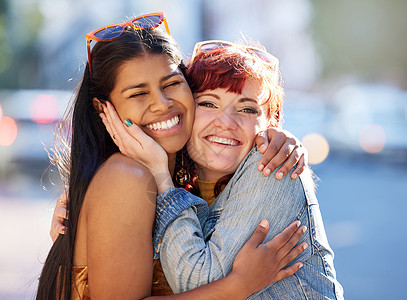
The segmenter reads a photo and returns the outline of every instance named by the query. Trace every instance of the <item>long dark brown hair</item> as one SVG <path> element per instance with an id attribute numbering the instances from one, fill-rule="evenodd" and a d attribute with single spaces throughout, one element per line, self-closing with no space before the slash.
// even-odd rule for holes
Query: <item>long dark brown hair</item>
<path id="1" fill-rule="evenodd" d="M 89 73 L 89 64 L 86 65 L 82 80 L 77 89 L 75 98 L 71 108 L 64 119 L 60 123 L 57 137 L 52 162 L 57 165 L 66 184 L 69 188 L 69 200 L 68 204 L 69 218 L 65 223 L 67 230 L 65 234 L 59 236 L 53 245 L 44 264 L 40 277 L 36 299 L 70 299 L 75 239 L 80 211 L 83 203 L 84 197 L 91 180 L 102 163 L 114 153 L 119 151 L 106 130 L 93 103 L 93 97 L 97 98 L 102 102 L 108 100 L 115 85 L 118 68 L 125 62 L 139 56 L 155 54 L 165 54 L 185 72 L 185 68 L 182 62 L 182 54 L 176 42 L 166 32 L 159 29 L 149 30 L 137 30 L 127 29 L 120 37 L 110 42 L 99 42 L 95 44 L 91 54 L 92 74 Z"/>

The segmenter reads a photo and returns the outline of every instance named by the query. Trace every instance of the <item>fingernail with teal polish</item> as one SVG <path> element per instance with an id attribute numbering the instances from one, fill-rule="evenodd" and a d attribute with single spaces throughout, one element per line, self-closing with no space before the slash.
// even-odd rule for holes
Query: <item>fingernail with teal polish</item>
<path id="1" fill-rule="evenodd" d="M 124 122 L 127 127 L 130 127 L 133 123 L 128 119 L 127 118 Z"/>

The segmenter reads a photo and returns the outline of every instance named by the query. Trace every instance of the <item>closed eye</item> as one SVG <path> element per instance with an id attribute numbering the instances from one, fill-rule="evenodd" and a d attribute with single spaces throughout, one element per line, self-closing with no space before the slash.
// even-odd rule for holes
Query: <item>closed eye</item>
<path id="1" fill-rule="evenodd" d="M 182 83 L 180 82 L 182 81 L 175 81 L 173 82 L 172 82 L 164 86 L 164 89 L 167 88 L 176 86 Z"/>
<path id="2" fill-rule="evenodd" d="M 135 93 L 130 96 L 129 98 L 135 98 L 147 95 L 149 94 L 146 92 L 138 92 L 140 93 Z"/>
<path id="3" fill-rule="evenodd" d="M 134 98 L 143 96 L 149 94 L 146 92 L 140 92 L 138 93 L 133 94 L 128 98 Z"/>

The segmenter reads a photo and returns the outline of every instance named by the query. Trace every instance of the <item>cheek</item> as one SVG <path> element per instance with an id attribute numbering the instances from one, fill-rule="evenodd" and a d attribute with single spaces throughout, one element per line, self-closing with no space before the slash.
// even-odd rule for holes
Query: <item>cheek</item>
<path id="1" fill-rule="evenodd" d="M 256 134 L 267 129 L 268 118 L 266 117 L 264 113 L 259 117 L 257 118 L 256 125 Z"/>
<path id="2" fill-rule="evenodd" d="M 263 120 L 260 120 L 260 118 L 254 118 L 250 120 L 245 121 L 244 132 L 249 145 L 250 144 L 254 143 L 256 137 L 259 132 L 266 129 L 265 126 L 263 129 L 263 123 L 266 124 Z"/>
<path id="3" fill-rule="evenodd" d="M 186 110 L 189 113 L 193 116 L 195 112 L 195 103 L 193 95 L 189 88 L 189 87 L 186 86 L 182 88 L 183 89 L 177 91 L 176 96 L 174 93 L 174 99 L 179 99 L 179 100 L 181 104 Z"/>
<path id="4" fill-rule="evenodd" d="M 122 121 L 126 119 L 130 119 L 133 123 L 140 126 L 143 120 L 143 113 L 145 110 L 141 105 L 134 103 L 123 106 L 119 111 L 118 109 L 118 113 Z"/>
<path id="5" fill-rule="evenodd" d="M 195 111 L 194 121 L 193 126 L 192 135 L 196 136 L 197 135 L 206 129 L 208 129 L 208 126 L 210 126 L 212 118 L 211 114 L 197 107 Z"/>

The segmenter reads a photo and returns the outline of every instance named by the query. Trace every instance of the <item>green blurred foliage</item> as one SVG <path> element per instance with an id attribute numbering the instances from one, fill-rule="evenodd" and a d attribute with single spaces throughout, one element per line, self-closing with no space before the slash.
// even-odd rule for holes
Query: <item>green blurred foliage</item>
<path id="1" fill-rule="evenodd" d="M 0 0 L 0 6 L 1 10 L 0 17 L 0 88 L 18 89 L 19 88 L 37 88 L 37 78 L 39 57 L 38 52 L 36 45 L 38 34 L 42 25 L 43 18 L 38 8 L 38 3 L 34 2 L 17 5 L 13 2 L 16 11 L 12 10 L 12 5 L 6 0 Z"/>
<path id="2" fill-rule="evenodd" d="M 383 81 L 395 84 L 407 89 L 407 40 L 405 30 L 407 26 L 407 19 L 404 15 L 407 11 L 407 0 L 360 0 L 356 1 L 350 0 L 335 1 L 329 0 L 312 0 L 314 8 L 313 33 L 317 48 L 323 63 L 323 78 L 332 79 L 343 77 L 350 75 L 358 77 L 365 81 Z"/>

